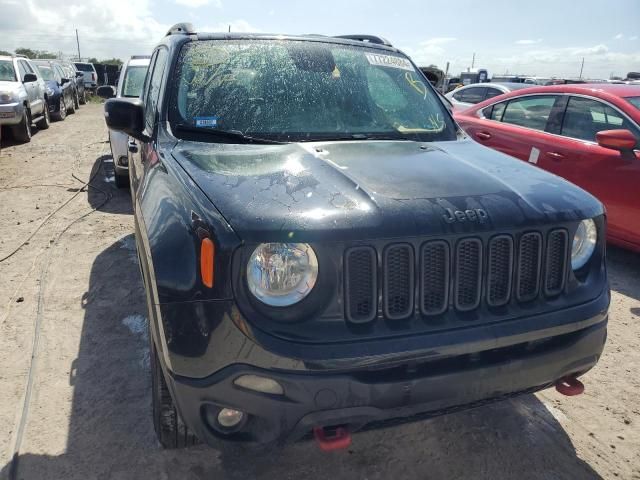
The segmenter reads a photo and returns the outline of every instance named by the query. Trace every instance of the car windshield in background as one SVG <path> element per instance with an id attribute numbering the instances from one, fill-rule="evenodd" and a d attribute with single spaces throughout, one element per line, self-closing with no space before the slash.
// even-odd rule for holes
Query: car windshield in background
<path id="1" fill-rule="evenodd" d="M 41 75 L 44 80 L 56 80 L 55 75 L 51 67 L 38 65 L 37 67 Z"/>
<path id="2" fill-rule="evenodd" d="M 233 131 L 256 137 L 290 141 L 306 141 L 336 139 L 405 139 L 425 141 L 456 139 L 455 126 L 435 93 L 407 58 L 397 53 L 333 43 L 283 40 L 213 40 L 187 44 L 180 54 L 172 101 L 170 118 L 174 126 L 188 127 L 183 131 L 214 130 Z M 211 135 L 217 141 L 223 137 Z"/>
<path id="3" fill-rule="evenodd" d="M 15 73 L 12 62 L 9 60 L 0 60 L 0 81 L 7 81 L 12 82 L 16 81 Z"/>
<path id="4" fill-rule="evenodd" d="M 127 97 L 139 97 L 141 93 L 148 67 L 144 66 L 140 66 L 138 67 L 131 67 L 127 68 L 124 80 L 122 92 L 122 96 Z"/>
<path id="5" fill-rule="evenodd" d="M 75 63 L 76 68 L 80 71 L 87 72 L 93 72 L 94 70 L 93 66 L 91 64 Z"/>
<path id="6" fill-rule="evenodd" d="M 640 96 L 636 96 L 638 97 L 626 97 L 626 100 L 638 109 L 640 110 Z"/>

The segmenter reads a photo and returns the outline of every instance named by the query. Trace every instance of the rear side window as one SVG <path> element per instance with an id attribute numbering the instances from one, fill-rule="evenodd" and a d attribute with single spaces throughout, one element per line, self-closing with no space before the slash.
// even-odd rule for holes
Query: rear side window
<path id="1" fill-rule="evenodd" d="M 487 119 L 495 120 L 497 121 L 501 121 L 507 102 L 502 102 L 488 107 L 482 110 L 483 116 Z"/>
<path id="2" fill-rule="evenodd" d="M 637 128 L 625 117 L 619 112 L 613 108 L 597 100 L 579 97 L 570 97 L 565 113 L 562 126 L 561 135 L 572 138 L 596 142 L 596 132 L 605 130 L 622 129 L 630 130 L 637 138 L 640 138 L 640 134 Z"/>
<path id="3" fill-rule="evenodd" d="M 453 95 L 456 100 L 465 103 L 476 104 L 484 100 L 486 93 L 486 87 L 472 87 L 460 91 Z"/>
<path id="4" fill-rule="evenodd" d="M 494 88 L 487 88 L 486 99 L 492 98 L 500 95 L 504 93 L 498 89 Z"/>
<path id="5" fill-rule="evenodd" d="M 548 120 L 556 100 L 557 96 L 530 96 L 512 100 L 507 105 L 502 116 L 502 122 L 542 131 L 545 130 Z"/>

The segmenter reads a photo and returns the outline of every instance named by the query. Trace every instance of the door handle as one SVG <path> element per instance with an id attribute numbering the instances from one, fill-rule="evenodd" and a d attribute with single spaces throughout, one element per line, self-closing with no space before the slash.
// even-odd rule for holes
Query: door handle
<path id="1" fill-rule="evenodd" d="M 557 152 L 547 152 L 547 155 L 553 159 L 557 161 L 561 160 L 565 158 L 564 155 Z"/>
<path id="2" fill-rule="evenodd" d="M 487 140 L 491 138 L 492 138 L 491 134 L 487 132 L 477 132 L 476 135 L 479 139 L 483 140 Z"/>
<path id="3" fill-rule="evenodd" d="M 136 153 L 138 152 L 138 148 L 137 144 L 133 141 L 129 141 L 128 144 L 128 151 L 131 153 Z"/>

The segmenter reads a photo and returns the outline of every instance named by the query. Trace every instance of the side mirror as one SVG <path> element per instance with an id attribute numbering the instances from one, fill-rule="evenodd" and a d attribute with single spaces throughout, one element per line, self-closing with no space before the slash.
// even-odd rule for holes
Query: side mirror
<path id="1" fill-rule="evenodd" d="M 77 78 L 82 78 L 84 76 L 83 72 L 79 71 L 78 70 L 75 74 Z"/>
<path id="2" fill-rule="evenodd" d="M 144 126 L 144 106 L 141 100 L 129 98 L 113 98 L 106 101 L 104 108 L 104 114 L 106 123 L 109 128 L 115 131 L 120 131 L 136 139 L 147 142 L 148 138 L 143 134 Z"/>
<path id="3" fill-rule="evenodd" d="M 96 92 L 99 97 L 106 99 L 110 99 L 116 97 L 116 91 L 114 87 L 107 85 L 103 86 L 98 87 Z"/>
<path id="4" fill-rule="evenodd" d="M 27 73 L 24 75 L 23 82 L 23 83 L 27 83 L 36 82 L 38 79 L 36 75 L 32 73 Z"/>
<path id="5" fill-rule="evenodd" d="M 67 78 L 61 78 L 61 85 L 63 85 L 70 82 L 71 81 Z"/>
<path id="6" fill-rule="evenodd" d="M 629 130 L 623 129 L 616 130 L 605 130 L 596 133 L 597 144 L 604 148 L 622 151 L 629 151 L 633 150 L 638 142 L 638 140 Z"/>

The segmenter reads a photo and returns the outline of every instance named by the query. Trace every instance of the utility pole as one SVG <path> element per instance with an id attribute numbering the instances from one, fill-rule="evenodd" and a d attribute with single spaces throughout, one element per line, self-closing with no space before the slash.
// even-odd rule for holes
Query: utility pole
<path id="1" fill-rule="evenodd" d="M 582 78 L 584 63 L 584 57 L 582 57 L 582 60 L 580 72 L 579 79 L 583 79 Z"/>
<path id="2" fill-rule="evenodd" d="M 476 55 L 474 51 L 472 59 L 472 63 L 471 68 L 474 68 L 475 60 L 475 55 Z"/>
<path id="3" fill-rule="evenodd" d="M 77 45 L 78 55 L 78 60 L 80 63 L 81 59 L 80 49 L 79 42 L 78 31 L 77 29 L 75 30 L 76 34 Z"/>
<path id="4" fill-rule="evenodd" d="M 231 31 L 231 26 L 229 23 L 228 30 L 229 34 Z"/>

